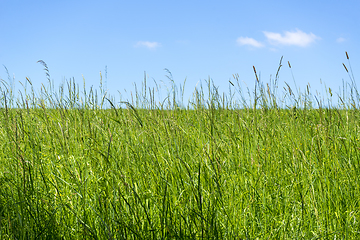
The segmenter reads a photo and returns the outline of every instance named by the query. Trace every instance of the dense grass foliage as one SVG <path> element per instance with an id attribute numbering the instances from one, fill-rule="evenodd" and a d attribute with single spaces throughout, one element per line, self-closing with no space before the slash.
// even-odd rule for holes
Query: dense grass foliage
<path id="1" fill-rule="evenodd" d="M 174 91 L 160 104 L 155 103 L 153 95 L 146 101 L 146 92 L 136 97 L 143 104 L 140 108 L 126 101 L 126 108 L 121 108 L 104 95 L 99 100 L 109 102 L 111 108 L 105 109 L 98 105 L 94 92 L 85 93 L 83 100 L 73 82 L 68 83 L 69 94 L 65 97 L 62 87 L 58 93 L 44 89 L 38 94 L 25 92 L 15 101 L 8 89 L 2 96 L 0 114 L 0 239 L 286 239 L 358 239 L 360 235 L 360 188 L 359 184 L 360 162 L 360 132 L 357 90 L 351 91 L 348 101 L 339 95 L 339 107 L 323 107 L 319 98 L 310 98 L 309 90 L 295 98 L 289 86 L 287 95 L 294 104 L 287 108 L 279 107 L 270 86 L 264 87 L 257 78 L 253 101 L 250 105 L 243 104 L 243 108 L 231 107 L 233 95 L 220 97 L 216 88 L 210 86 L 207 100 L 202 91 L 196 90 L 189 108 L 178 108 Z M 312 107 L 312 101 L 317 101 L 317 108 Z M 168 102 L 168 107 L 162 107 Z"/>
<path id="2" fill-rule="evenodd" d="M 360 158 L 359 112 L 355 110 L 339 110 L 335 109 L 289 110 L 274 109 L 266 110 L 232 110 L 205 108 L 190 110 L 147 110 L 121 109 L 96 110 L 84 109 L 1 109 L 0 194 L 0 238 L 27 239 L 49 238 L 82 239 L 86 238 L 101 239 L 194 238 L 249 239 L 260 238 L 293 239 L 306 238 L 359 238 L 359 210 L 360 188 L 359 184 Z"/>

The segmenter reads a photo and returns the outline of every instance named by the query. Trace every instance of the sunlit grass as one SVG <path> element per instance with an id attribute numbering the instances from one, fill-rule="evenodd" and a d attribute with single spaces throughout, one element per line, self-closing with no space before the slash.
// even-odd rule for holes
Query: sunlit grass
<path id="1" fill-rule="evenodd" d="M 259 79 L 249 101 L 245 101 L 237 76 L 230 82 L 231 92 L 222 96 L 209 80 L 205 89 L 197 88 L 187 107 L 182 107 L 181 95 L 174 88 L 162 102 L 155 102 L 154 91 L 136 92 L 135 100 L 116 102 L 103 91 L 80 91 L 73 81 L 55 91 L 53 86 L 43 87 L 39 93 L 26 89 L 15 98 L 7 84 L 2 90 L 0 116 L 1 125 L 0 132 L 0 239 L 202 239 L 359 239 L 360 188 L 359 184 L 360 154 L 359 104 L 357 91 L 353 83 L 347 95 L 338 95 L 338 106 L 330 105 L 328 101 L 311 94 L 309 88 L 302 92 L 293 92 L 289 86 L 283 96 L 276 91 L 277 77 L 271 84 L 262 84 Z M 48 75 L 47 65 L 41 61 Z"/>

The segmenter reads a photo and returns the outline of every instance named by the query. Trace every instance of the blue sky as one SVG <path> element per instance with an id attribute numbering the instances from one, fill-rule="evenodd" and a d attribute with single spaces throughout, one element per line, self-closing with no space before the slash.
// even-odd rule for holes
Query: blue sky
<path id="1" fill-rule="evenodd" d="M 320 79 L 336 93 L 344 80 L 349 82 L 349 78 L 341 63 L 348 64 L 344 51 L 348 51 L 355 78 L 359 76 L 360 52 L 359 46 L 360 4 L 359 0 L 339 1 L 188 1 L 67 1 L 38 1 L 1 0 L 0 5 L 0 63 L 8 69 L 11 77 L 15 77 L 17 90 L 21 89 L 19 82 L 25 82 L 27 77 L 31 79 L 37 89 L 47 81 L 43 68 L 37 61 L 42 60 L 46 62 L 49 68 L 51 78 L 56 86 L 73 77 L 82 86 L 84 76 L 87 86 L 99 87 L 100 70 L 105 80 L 105 66 L 107 66 L 107 76 L 106 87 L 111 95 L 118 96 L 119 90 L 126 99 L 129 93 L 134 90 L 134 83 L 141 87 L 145 70 L 149 80 L 149 86 L 154 86 L 153 79 L 168 85 L 165 68 L 170 70 L 176 83 L 180 85 L 186 80 L 186 91 L 185 98 L 189 98 L 198 82 L 211 78 L 220 91 L 228 92 L 229 82 L 234 74 L 238 74 L 242 84 L 253 89 L 255 78 L 252 66 L 255 66 L 263 82 L 268 82 L 276 73 L 281 56 L 283 56 L 283 67 L 280 73 L 280 83 L 287 82 L 293 87 L 293 78 L 286 61 L 290 61 L 297 86 L 304 89 L 309 82 L 313 92 L 323 90 Z M 8 79 L 5 69 L 1 66 L 0 79 Z M 164 86 L 162 96 L 167 94 Z"/>

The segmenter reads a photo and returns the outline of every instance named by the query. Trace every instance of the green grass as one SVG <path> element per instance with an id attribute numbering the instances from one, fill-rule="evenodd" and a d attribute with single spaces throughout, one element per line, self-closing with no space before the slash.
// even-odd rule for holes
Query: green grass
<path id="1" fill-rule="evenodd" d="M 16 100 L 9 88 L 2 92 L 0 115 L 0 239 L 358 239 L 360 235 L 360 187 L 359 183 L 360 163 L 360 119 L 356 89 L 352 88 L 347 97 L 340 97 L 338 106 L 321 106 L 326 102 L 306 91 L 295 96 L 289 87 L 282 97 L 275 98 L 275 88 L 258 82 L 251 103 L 233 100 L 234 94 L 220 95 L 216 87 L 208 83 L 208 91 L 197 89 L 187 108 L 180 108 L 174 91 L 161 103 L 156 103 L 150 91 L 136 94 L 138 104 L 128 102 L 120 107 L 103 92 L 97 97 L 95 91 L 81 93 L 75 83 L 70 81 L 67 85 L 69 92 L 66 96 L 62 86 L 56 94 L 52 86 L 37 93 L 25 90 Z M 100 106 L 107 102 L 112 106 L 106 109 Z"/>

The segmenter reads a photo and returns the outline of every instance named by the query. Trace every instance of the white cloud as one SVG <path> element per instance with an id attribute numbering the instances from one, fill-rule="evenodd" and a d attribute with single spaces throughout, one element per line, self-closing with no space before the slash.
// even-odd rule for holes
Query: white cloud
<path id="1" fill-rule="evenodd" d="M 276 45 L 292 45 L 296 46 L 305 47 L 309 45 L 317 40 L 321 39 L 321 38 L 312 33 L 305 33 L 300 30 L 296 29 L 298 30 L 292 32 L 286 31 L 283 35 L 279 33 L 267 32 L 265 31 L 263 32 L 266 37 L 271 44 Z"/>
<path id="2" fill-rule="evenodd" d="M 246 37 L 240 37 L 237 39 L 237 43 L 240 45 L 248 45 L 259 48 L 264 46 L 263 44 L 252 38 Z"/>
<path id="3" fill-rule="evenodd" d="M 157 42 L 142 41 L 138 41 L 135 45 L 135 47 L 145 47 L 149 49 L 154 49 L 160 46 L 161 44 Z"/>
<path id="4" fill-rule="evenodd" d="M 340 43 L 346 41 L 346 39 L 341 37 L 340 37 L 336 39 L 336 42 Z"/>

